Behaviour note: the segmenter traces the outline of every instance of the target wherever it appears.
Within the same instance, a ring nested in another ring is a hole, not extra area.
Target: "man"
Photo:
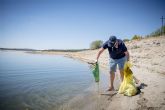
[[[97,55],[96,61],[98,61],[99,58],[102,52],[106,49],[108,49],[110,58],[109,60],[110,68],[110,86],[108,90],[109,91],[110,91],[114,90],[113,81],[114,83],[115,74],[117,66],[118,65],[120,72],[121,79],[123,82],[124,74],[124,70],[123,72],[125,62],[129,60],[129,51],[128,53],[127,48],[122,40],[116,38],[116,36],[110,36],[109,40],[105,42],[101,48],[100,49]]]

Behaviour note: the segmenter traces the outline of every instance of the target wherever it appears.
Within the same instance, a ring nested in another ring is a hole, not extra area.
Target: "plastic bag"
[[[126,62],[124,66],[124,77],[123,81],[120,86],[119,91],[120,94],[123,94],[127,96],[131,96],[136,95],[137,91],[137,89],[135,85],[135,83],[133,79],[133,73],[130,68],[132,65],[131,66],[130,62]]]
[[[92,70],[95,80],[95,82],[99,82],[99,78],[100,80],[99,75],[99,64],[97,63],[96,62],[93,66],[93,70]]]

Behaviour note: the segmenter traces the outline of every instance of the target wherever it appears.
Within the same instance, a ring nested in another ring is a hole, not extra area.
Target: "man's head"
[[[109,40],[109,44],[113,47],[117,39],[116,36],[110,36]]]

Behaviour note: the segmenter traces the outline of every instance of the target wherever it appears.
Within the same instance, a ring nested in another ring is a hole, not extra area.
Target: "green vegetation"
[[[142,37],[138,35],[134,35],[132,38],[132,40],[137,40],[142,39]]]
[[[147,37],[158,37],[162,35],[165,35],[165,24],[164,26],[159,28],[153,32],[148,35],[144,36]],[[136,35],[134,35],[131,40],[137,40],[142,39],[142,36]],[[124,40],[127,41],[127,39]]]
[[[165,25],[162,27],[161,27],[155,31],[145,37],[157,37],[161,35],[161,34],[165,35]],[[163,29],[163,34],[162,32]]]
[[[41,51],[45,52],[43,51],[48,52],[76,52],[88,50],[90,49],[54,49],[40,50],[33,49],[19,48],[0,48],[0,50],[9,50],[22,51]]]
[[[53,52],[76,52],[88,50],[90,49],[49,49],[47,50],[42,50],[40,51]]]
[[[35,49],[22,48],[0,48],[0,50],[10,50],[23,51],[39,51]]]
[[[131,41],[129,39],[125,39],[122,41],[126,42]]]
[[[93,41],[90,45],[90,49],[97,49],[101,47],[103,43],[103,41],[99,40],[95,40],[97,41]]]

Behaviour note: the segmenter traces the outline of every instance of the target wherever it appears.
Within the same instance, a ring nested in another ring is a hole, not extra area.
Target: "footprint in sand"
[[[137,103],[138,104],[142,106],[145,106],[148,101],[146,98],[142,98],[138,100]]]
[[[149,101],[145,98],[139,98],[141,99],[137,100],[137,104],[141,107],[139,107],[135,110],[160,110],[161,107],[149,107],[145,104]],[[163,102],[163,104],[164,104],[164,103]]]

